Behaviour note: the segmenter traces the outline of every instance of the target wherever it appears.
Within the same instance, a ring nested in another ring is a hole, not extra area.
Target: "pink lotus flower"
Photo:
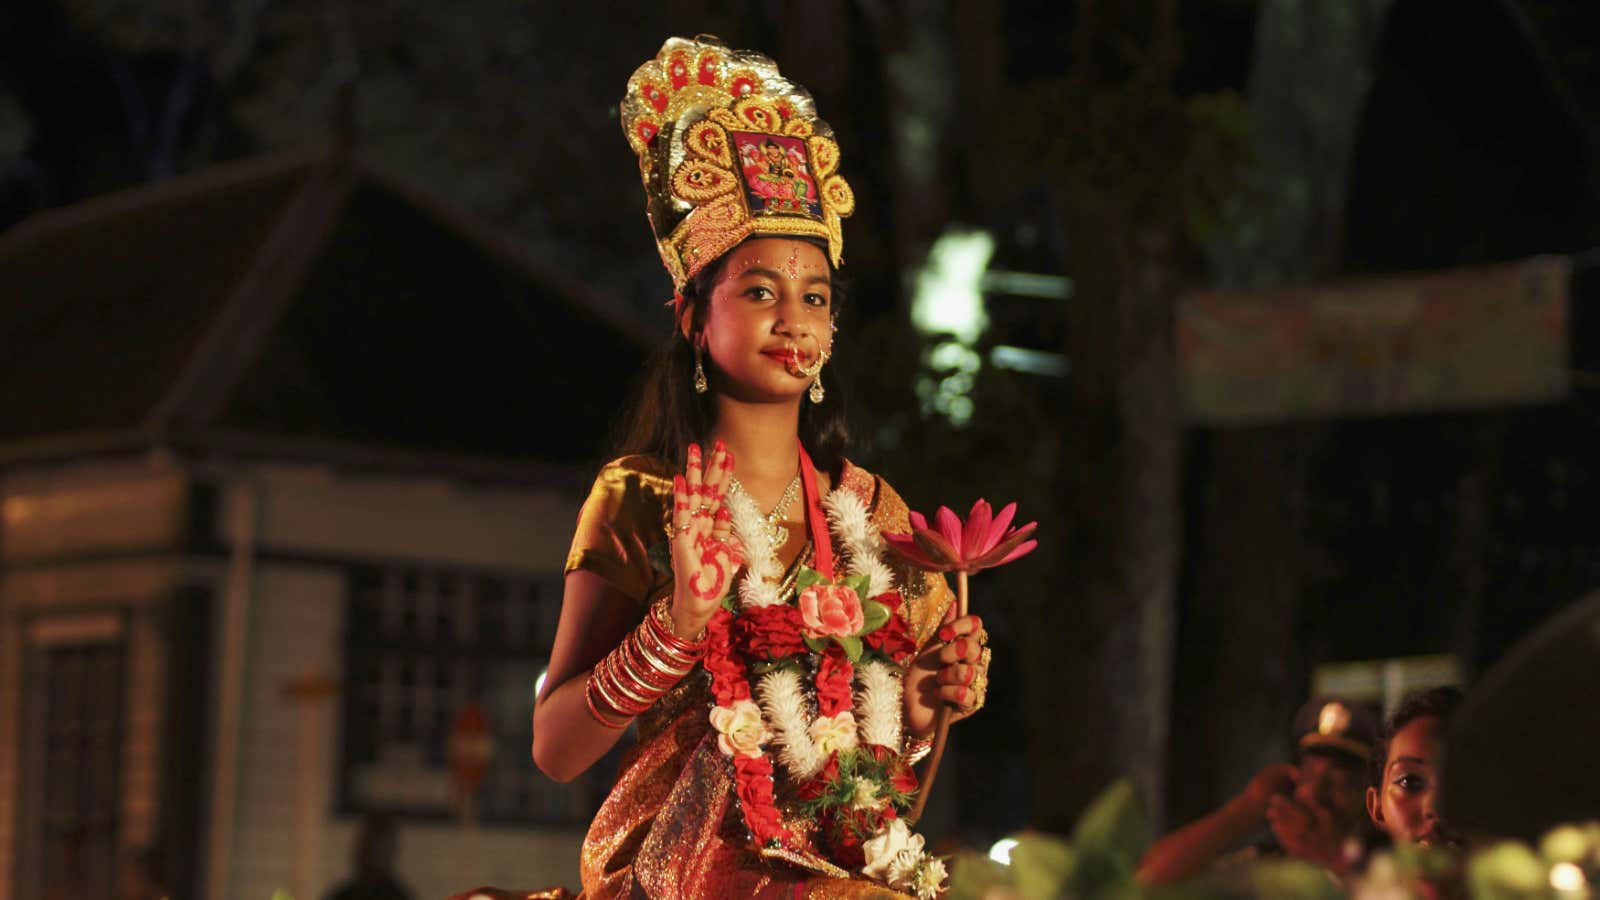
[[[956,572],[956,602],[946,618],[947,622],[968,616],[968,575],[1013,561],[1034,550],[1038,542],[1030,538],[1038,523],[1031,522],[1017,528],[1009,527],[1016,513],[1016,503],[1007,504],[996,517],[985,499],[978,499],[964,524],[948,507],[940,507],[935,516],[936,528],[930,528],[922,515],[914,511],[909,514],[911,534],[882,534],[891,548],[912,565],[930,572]],[[933,748],[922,777],[922,789],[906,820],[913,822],[920,818],[944,752],[953,708],[944,705],[936,720]]]
[[[847,586],[822,583],[806,588],[799,597],[799,606],[805,635],[812,638],[847,637],[858,634],[864,628],[864,613],[860,598],[855,590]]]
[[[912,534],[883,534],[884,538],[897,553],[918,568],[935,572],[954,571],[969,574],[1008,563],[1032,551],[1038,541],[1029,539],[1038,523],[1030,522],[1017,528],[1009,527],[1016,513],[1016,503],[1007,504],[996,517],[986,499],[979,499],[974,505],[965,523],[947,507],[940,507],[935,515],[936,528],[930,528],[924,516],[914,511],[909,513]]]

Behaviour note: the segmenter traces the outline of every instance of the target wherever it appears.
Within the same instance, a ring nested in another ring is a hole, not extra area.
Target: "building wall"
[[[211,801],[212,828],[201,836],[201,896],[258,900],[286,888],[297,898],[318,898],[348,873],[357,822],[337,813],[341,664],[346,566],[354,563],[453,567],[523,576],[559,574],[580,496],[549,491],[464,486],[443,480],[374,477],[311,467],[265,466],[181,471],[162,459],[68,465],[41,472],[8,472],[0,487],[0,821],[0,900],[14,900],[18,804],[18,730],[26,686],[21,683],[29,622],[113,611],[122,618],[127,677],[118,844],[133,847],[161,840],[166,721],[166,604],[185,586],[205,586],[217,598],[208,689],[208,763],[192,773],[205,794],[227,793],[227,802]],[[400,822],[400,875],[421,899],[481,884],[576,886],[580,832]],[[220,500],[214,535],[190,535],[192,484],[216,484]],[[194,537],[223,552],[194,553]]]
[[[225,545],[248,540],[257,551],[248,599],[246,655],[238,700],[220,696],[219,703],[241,702],[231,845],[224,851],[226,898],[257,900],[284,888],[297,898],[318,898],[350,873],[357,822],[337,813],[342,646],[346,563],[394,561],[536,574],[560,571],[579,498],[551,493],[466,488],[438,482],[351,476],[309,469],[271,468],[227,485],[219,521]],[[418,898],[437,897],[486,883],[510,886],[576,885],[580,833],[517,828],[465,828],[450,824],[401,821],[398,874]],[[522,748],[500,748],[499,752],[527,752]]]
[[[20,721],[22,643],[19,623],[4,614],[4,608],[0,605],[0,736],[6,736],[0,743],[0,900],[10,900],[14,883],[15,849],[18,838],[15,825],[18,812],[16,801],[18,773],[18,742],[10,736],[17,735]]]
[[[0,900],[12,900],[17,878],[19,831],[22,718],[28,687],[22,683],[31,629],[43,629],[68,642],[76,625],[112,614],[121,618],[126,685],[122,711],[122,752],[116,840],[123,847],[143,846],[154,838],[159,814],[163,662],[160,609],[183,577],[184,562],[172,552],[182,534],[186,485],[185,477],[165,467],[140,462],[70,466],[35,472],[9,472],[0,488],[0,737]]]

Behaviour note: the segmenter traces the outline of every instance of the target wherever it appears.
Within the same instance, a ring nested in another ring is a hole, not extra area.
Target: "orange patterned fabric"
[[[710,705],[708,680],[699,668],[638,720],[638,742],[623,759],[617,782],[594,819],[582,848],[581,873],[585,897],[784,897],[898,898],[904,896],[870,880],[830,877],[827,862],[786,861],[762,857],[750,844],[737,806],[728,759],[720,751],[707,715]],[[639,597],[641,612],[657,593],[670,589],[670,578],[648,566],[649,547],[666,540],[665,517],[671,499],[670,472],[660,460],[629,456],[603,469],[584,509],[567,569],[592,570],[620,588],[650,584]],[[920,647],[931,639],[954,599],[942,577],[900,570],[913,633]],[[908,531],[905,502],[880,478],[846,462],[836,487],[850,490],[866,501],[879,530]],[[791,564],[805,549],[801,528],[780,555]],[[808,831],[806,823],[789,820],[798,834]]]

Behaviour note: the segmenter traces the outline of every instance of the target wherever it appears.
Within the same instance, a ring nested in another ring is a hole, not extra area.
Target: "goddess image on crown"
[[[739,151],[742,173],[756,209],[763,213],[785,212],[817,216],[816,189],[807,169],[803,143],[797,139],[773,135],[757,135],[741,134],[734,138]]]
[[[913,766],[925,751],[941,708],[963,719],[983,706],[990,659],[979,618],[950,616],[953,595],[942,577],[908,567],[889,555],[883,533],[909,532],[907,506],[886,481],[846,460],[842,397],[822,385],[841,304],[842,220],[854,211],[854,196],[839,172],[839,148],[806,91],[783,78],[772,60],[706,39],[672,39],[632,75],[620,113],[626,136],[637,155],[658,250],[675,286],[673,336],[646,375],[619,458],[602,468],[582,509],[567,563],[563,607],[533,730],[533,758],[548,776],[567,782],[599,761],[633,724],[638,734],[583,844],[581,870],[584,897],[935,897],[947,873],[906,821],[919,789]]]

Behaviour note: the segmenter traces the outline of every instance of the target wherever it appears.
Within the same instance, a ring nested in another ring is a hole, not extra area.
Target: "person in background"
[[[1436,805],[1440,760],[1448,721],[1464,697],[1459,688],[1438,687],[1409,696],[1392,715],[1387,725],[1381,755],[1376,756],[1366,797],[1366,809],[1373,824],[1397,843],[1458,848],[1461,838],[1439,817]]]
[[[353,857],[355,871],[351,879],[336,887],[327,895],[326,900],[413,900],[412,894],[399,882],[394,873],[394,861],[397,853],[398,837],[393,821],[387,816],[370,814],[363,818],[361,828],[356,840]]]
[[[1414,846],[1459,851],[1465,846],[1461,834],[1440,817],[1437,807],[1441,758],[1450,719],[1464,698],[1459,688],[1438,687],[1409,696],[1389,718],[1383,742],[1371,768],[1371,783],[1366,792],[1367,811],[1372,823],[1398,846]],[[1414,895],[1431,900],[1466,896],[1458,871],[1450,866],[1441,866],[1415,879],[1409,888]]]
[[[1377,723],[1360,705],[1336,698],[1316,698],[1301,707],[1293,722],[1295,762],[1270,765],[1256,774],[1241,793],[1215,811],[1157,841],[1144,855],[1136,872],[1140,882],[1149,885],[1171,883],[1209,872],[1227,879],[1228,872],[1266,855],[1283,855],[1320,865],[1336,875],[1348,874],[1364,855],[1368,836],[1363,807],[1367,771],[1379,742]],[[1235,850],[1242,842],[1265,827],[1271,831],[1273,840],[1264,845]]]

